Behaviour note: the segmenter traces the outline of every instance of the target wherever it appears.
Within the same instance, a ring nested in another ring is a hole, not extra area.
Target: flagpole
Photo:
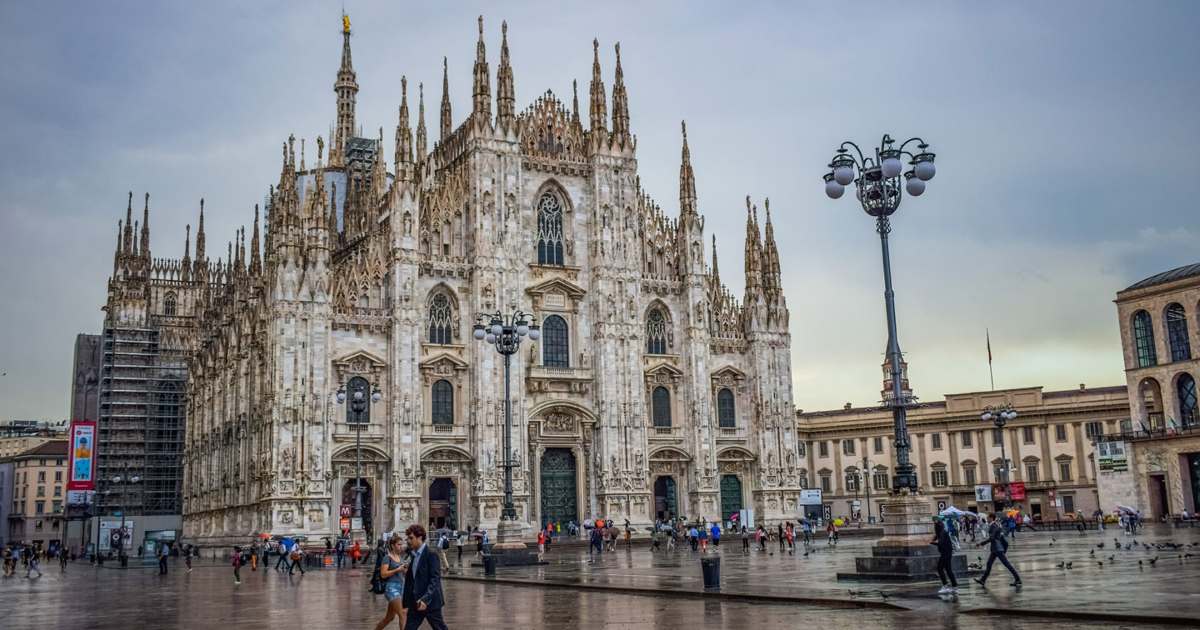
[[[995,390],[994,381],[994,377],[992,361],[992,354],[990,346],[990,330],[985,329],[985,333],[987,341],[987,346],[989,369],[989,375],[991,388],[991,392]]]

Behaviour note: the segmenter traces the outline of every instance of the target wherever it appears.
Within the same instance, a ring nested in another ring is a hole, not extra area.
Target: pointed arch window
[[[667,338],[667,322],[666,317],[661,308],[658,307],[651,309],[647,317],[646,331],[647,339],[647,354],[666,354],[668,349]]]
[[[570,366],[569,355],[569,340],[567,323],[561,316],[552,315],[544,320],[542,327],[543,365],[547,367],[553,367],[566,368]]]
[[[163,311],[165,316],[175,316],[177,313],[177,302],[175,294],[173,292],[167,293],[164,299],[164,304]]]
[[[736,428],[735,399],[731,390],[727,388],[723,388],[718,392],[717,401],[719,428]]]
[[[451,344],[453,337],[453,307],[449,298],[445,293],[438,292],[431,299],[429,305],[429,343],[436,344]]]
[[[1171,303],[1166,309],[1166,323],[1168,339],[1172,361],[1190,360],[1192,356],[1188,336],[1186,313],[1183,306],[1178,303]]]
[[[454,425],[454,394],[452,384],[446,380],[437,380],[432,387],[432,399],[431,403],[432,415],[432,425]]]
[[[560,266],[564,265],[563,207],[557,196],[550,192],[545,192],[539,199],[537,205],[537,213],[538,229],[537,233],[538,245],[538,263],[544,265],[553,265]]]
[[[655,427],[668,428],[672,426],[671,411],[671,397],[669,392],[666,387],[660,386],[654,389],[652,393],[652,407],[653,423]]]
[[[1150,314],[1144,310],[1140,310],[1133,315],[1133,329],[1138,367],[1148,367],[1156,365],[1157,361],[1153,333],[1153,327]]]
[[[1189,373],[1183,373],[1177,380],[1176,386],[1182,426],[1189,427],[1200,421],[1200,411],[1198,407],[1197,389],[1195,380]]]

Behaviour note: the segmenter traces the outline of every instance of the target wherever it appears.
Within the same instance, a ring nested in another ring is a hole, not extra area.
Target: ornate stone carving
[[[573,416],[562,413],[552,413],[545,416],[543,422],[543,431],[546,433],[569,434],[573,434],[577,432],[577,421]]]

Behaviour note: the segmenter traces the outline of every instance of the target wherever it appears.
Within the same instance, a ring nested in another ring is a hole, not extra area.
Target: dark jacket
[[[935,545],[942,556],[950,556],[953,552],[953,543],[947,529],[941,522],[935,524],[935,538],[929,543]]]
[[[989,537],[979,545],[988,544],[991,553],[1000,554],[1005,554],[1008,547],[1008,543],[1004,535],[1004,529],[998,522],[994,522],[989,527]]]
[[[415,610],[417,601],[424,601],[428,610],[440,610],[444,605],[442,590],[440,560],[437,553],[432,544],[427,543],[424,550],[410,569],[405,581],[403,596],[403,604],[405,608]]]

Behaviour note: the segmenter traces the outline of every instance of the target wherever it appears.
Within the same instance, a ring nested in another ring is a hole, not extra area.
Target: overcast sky
[[[1113,294],[1143,276],[1200,260],[1196,166],[1200,135],[1200,2],[640,2],[448,3],[348,0],[359,85],[357,120],[372,134],[393,135],[402,75],[427,85],[428,124],[436,136],[442,55],[448,55],[456,126],[469,110],[477,15],[482,12],[493,75],[498,60],[501,19],[507,19],[519,109],[549,88],[569,103],[571,79],[579,79],[585,116],[593,37],[600,39],[605,82],[611,90],[614,42],[620,41],[643,185],[672,216],[678,209],[679,120],[687,119],[701,212],[718,238],[723,278],[741,296],[745,195],[772,201],[791,322],[795,405],[810,411],[878,401],[885,334],[879,244],[871,221],[848,195],[835,202],[824,197],[820,175],[840,140],[875,143],[882,134],[925,137],[937,153],[938,173],[921,199],[906,199],[894,221],[893,254],[900,334],[915,392],[924,399],[989,388],[984,330],[990,327],[997,388],[1043,385],[1048,389],[1124,384]],[[0,5],[0,297],[0,419],[64,418],[69,410],[72,347],[76,332],[99,332],[118,220],[124,217],[126,190],[151,193],[152,254],[180,257],[186,223],[195,224],[199,198],[206,197],[209,254],[218,255],[278,175],[280,142],[290,133],[312,140],[327,133],[336,108],[332,88],[340,50],[340,2],[5,2]]]

